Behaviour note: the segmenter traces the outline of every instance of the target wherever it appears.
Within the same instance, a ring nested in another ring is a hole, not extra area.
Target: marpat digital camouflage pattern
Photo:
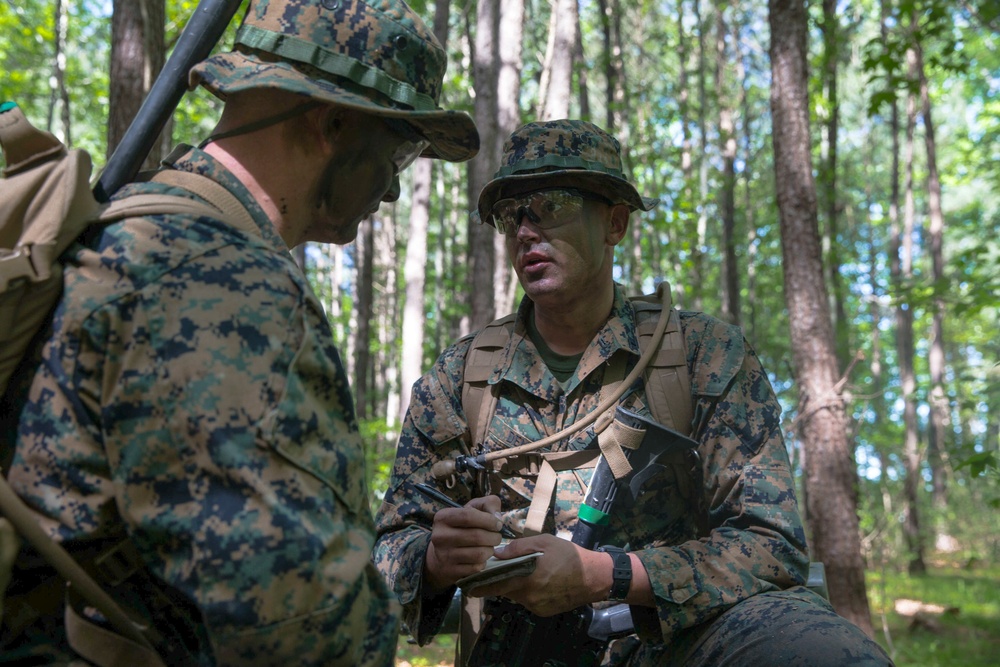
[[[209,176],[243,200],[261,229],[253,239],[216,220],[179,215],[153,215],[106,226],[68,254],[64,294],[47,341],[19,381],[27,400],[16,421],[16,451],[9,478],[16,491],[37,510],[43,527],[84,560],[114,544],[134,546],[145,567],[138,576],[165,583],[188,630],[183,636],[198,665],[391,665],[399,633],[399,605],[370,560],[374,532],[360,440],[347,377],[322,308],[272,223],[235,176],[202,151],[192,149],[172,166]],[[478,151],[479,135],[469,115],[437,106],[446,65],[444,51],[422,20],[402,0],[255,0],[250,2],[233,52],[215,55],[190,71],[190,86],[203,85],[221,98],[247,90],[273,88],[379,116],[405,120],[430,143],[424,156],[466,160]],[[44,562],[24,551],[8,595],[0,644],[0,661],[71,661],[62,620],[62,583]],[[131,578],[116,591],[141,612],[147,600]],[[128,185],[117,194],[176,192],[160,183]],[[156,628],[173,628],[157,609],[148,615]]]
[[[632,211],[640,210],[649,211],[659,203],[659,199],[642,197],[624,175],[619,141],[594,124],[581,120],[562,119],[524,124],[505,141],[500,167],[480,193],[477,210],[481,220],[492,225],[491,209],[498,199],[525,191],[531,191],[564,186],[587,190],[604,196],[614,203],[626,203]]]
[[[681,323],[686,338],[696,418],[718,401],[708,425],[700,435],[700,465],[680,454],[646,484],[638,502],[624,502],[615,509],[606,542],[636,550],[650,575],[658,604],[658,629],[646,640],[665,644],[677,632],[709,620],[737,602],[759,592],[777,590],[804,583],[808,567],[805,535],[797,509],[788,460],[779,427],[780,410],[765,374],[738,329],[703,314],[682,312]],[[420,629],[419,641],[424,642],[437,631],[444,609],[419,605],[420,576],[435,505],[417,494],[402,492],[405,482],[433,482],[429,468],[436,462],[453,456],[507,448],[544,437],[588,414],[597,405],[606,362],[615,354],[629,355],[629,369],[639,357],[633,308],[617,285],[612,316],[588,347],[563,393],[526,334],[525,318],[533,304],[522,301],[513,339],[492,380],[500,383],[500,400],[484,448],[470,450],[461,403],[462,374],[469,338],[449,347],[416,386],[399,441],[395,469],[379,515],[375,562],[404,604],[404,621],[410,629]],[[529,479],[511,479],[498,489],[470,488],[461,475],[449,493],[460,503],[491,491],[501,496],[504,522],[518,533],[523,526],[535,483]],[[569,533],[585,493],[590,471],[560,472],[554,507],[545,525],[546,532]],[[583,448],[593,439],[593,426],[556,447],[557,451]],[[628,408],[649,417],[641,388],[623,403]],[[711,532],[698,531],[699,517]]]
[[[766,374],[740,329],[702,313],[681,311],[680,316],[693,407],[692,436],[700,443],[696,450],[658,457],[659,468],[644,480],[636,498],[619,491],[602,543],[624,547],[638,556],[650,580],[656,608],[630,606],[637,633],[612,642],[603,662],[607,665],[711,667],[717,665],[891,665],[880,647],[803,585],[809,569],[806,536],[798,510],[791,469],[780,428],[780,409]],[[496,367],[486,383],[499,392],[496,408],[483,442],[473,442],[462,403],[463,378],[473,334],[448,347],[415,386],[399,439],[393,473],[378,516],[374,560],[403,604],[405,625],[421,645],[429,641],[440,628],[455,589],[433,597],[422,594],[422,575],[436,504],[414,491],[413,482],[436,484],[431,468],[440,461],[504,450],[544,438],[591,414],[600,403],[605,374],[613,359],[625,358],[626,374],[640,358],[635,308],[615,284],[610,317],[584,350],[573,375],[561,383],[553,375],[527,332],[534,305],[528,297],[522,299],[506,349],[494,356]],[[523,125],[506,142],[500,168],[481,193],[477,211],[485,221],[497,197],[561,186],[589,190],[636,210],[651,210],[657,200],[642,198],[623,174],[619,142],[599,128],[583,121],[561,120]],[[483,473],[458,473],[443,482],[450,496],[460,504],[490,493],[500,496],[503,524],[523,534],[536,482],[521,464],[516,478]],[[569,539],[589,483],[590,470],[560,471],[542,531]],[[550,451],[574,451],[593,445],[594,426],[552,445]],[[618,404],[651,418],[642,379]],[[553,657],[559,654],[560,637],[552,637]]]
[[[395,0],[287,0],[280,2],[259,1],[251,3],[236,38],[234,52],[213,56],[190,71],[190,86],[202,85],[224,100],[227,95],[252,88],[275,88],[380,116],[400,118],[412,124],[431,143],[423,155],[455,161],[470,159],[479,151],[479,135],[474,123],[467,113],[442,109],[438,105],[446,63],[446,54],[429,28],[403,1]]]
[[[196,605],[203,619],[198,665],[392,665],[398,630],[398,604],[369,561],[374,535],[360,439],[347,377],[321,305],[268,218],[235,177],[202,151],[193,149],[173,166],[212,177],[241,199],[260,226],[260,238],[250,238],[215,220],[156,215],[109,225],[68,260],[63,297],[20,418],[16,454],[8,479],[19,495],[38,511],[41,524],[59,541],[80,546],[129,537],[152,572]],[[47,629],[54,636],[3,637],[0,663],[30,655],[59,655],[62,627],[60,615]],[[143,192],[185,193],[157,183],[127,185],[119,196]],[[17,613],[12,599],[4,622]],[[17,574],[10,597],[17,598]]]

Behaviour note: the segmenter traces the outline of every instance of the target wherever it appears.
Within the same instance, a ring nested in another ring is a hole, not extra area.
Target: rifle
[[[201,0],[182,32],[167,62],[157,78],[121,141],[109,159],[92,192],[99,202],[107,202],[115,192],[133,179],[169,118],[174,112],[188,85],[188,74],[193,66],[207,58],[224,33],[243,0]]]
[[[485,622],[470,654],[469,665],[491,665],[567,667],[589,667],[599,665],[610,640],[634,633],[634,626],[629,605],[624,603],[600,609],[588,605],[550,617],[540,617],[529,612],[522,606],[503,598],[488,598],[484,606]],[[618,494],[622,490],[637,498],[645,481],[657,473],[663,466],[658,463],[659,456],[669,453],[698,447],[698,441],[618,406],[614,420],[629,428],[643,431],[641,443],[635,450],[625,450],[626,459],[632,466],[632,471],[617,480],[605,456],[599,458],[573,532],[572,542],[589,550],[600,546]]]

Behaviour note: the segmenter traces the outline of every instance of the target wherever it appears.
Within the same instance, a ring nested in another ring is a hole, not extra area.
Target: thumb
[[[499,559],[504,560],[526,555],[536,552],[544,551],[543,546],[540,542],[537,537],[525,537],[515,539],[494,548],[494,555]]]

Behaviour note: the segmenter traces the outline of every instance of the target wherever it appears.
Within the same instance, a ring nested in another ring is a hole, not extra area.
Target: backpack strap
[[[475,335],[466,357],[462,394],[462,403],[470,433],[470,446],[483,443],[497,406],[499,385],[491,385],[487,382],[494,372],[512,336],[516,316],[511,314],[487,325]]]
[[[668,311],[669,320],[660,344],[659,352],[651,361],[645,372],[645,393],[650,412],[657,421],[685,435],[690,435],[693,411],[690,380],[688,371],[686,343],[680,325],[679,313],[671,306]],[[646,349],[653,335],[658,320],[663,314],[663,305],[654,297],[647,295],[631,299],[636,316],[640,351]]]
[[[151,180],[187,190],[201,197],[206,203],[179,195],[157,194],[139,194],[114,201],[101,212],[99,220],[105,222],[131,217],[161,214],[187,214],[219,218],[236,229],[254,237],[261,237],[261,230],[247,209],[237,197],[222,185],[205,176],[181,170],[168,169],[157,172]]]
[[[655,294],[631,298],[637,321],[637,336],[641,355],[651,344],[659,318],[666,306],[669,318],[666,329],[661,339],[659,351],[646,368],[644,374],[646,399],[651,413],[657,421],[686,435],[690,435],[693,410],[690,380],[687,365],[687,351],[678,313],[669,302],[670,286],[664,281]],[[485,441],[497,405],[499,385],[489,385],[488,381],[496,369],[513,334],[515,315],[511,314],[488,324],[474,336],[466,358],[462,395],[462,403],[470,435],[470,446]],[[606,372],[605,381],[621,382],[621,376],[610,377]]]

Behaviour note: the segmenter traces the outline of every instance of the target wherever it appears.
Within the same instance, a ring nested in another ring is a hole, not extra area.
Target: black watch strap
[[[632,568],[629,553],[620,547],[610,546],[601,546],[596,550],[611,555],[613,559],[613,583],[608,597],[608,601],[619,602],[625,600],[630,589],[632,578]]]

